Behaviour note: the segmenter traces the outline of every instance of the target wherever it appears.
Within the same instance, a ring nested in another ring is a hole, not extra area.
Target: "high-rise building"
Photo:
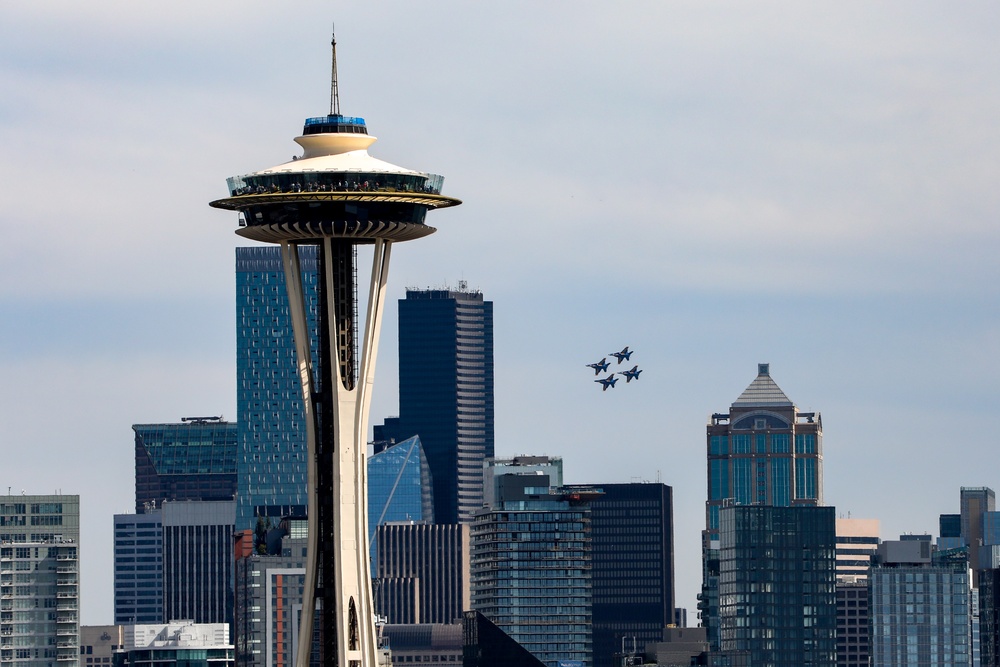
[[[837,667],[866,667],[870,664],[869,595],[868,579],[855,581],[838,580],[836,585],[837,607]]]
[[[758,364],[758,375],[731,406],[729,412],[713,414],[707,428],[708,478],[709,496],[706,505],[706,527],[710,537],[718,534],[718,511],[724,504],[733,503],[740,505],[758,504],[779,507],[823,504],[822,466],[823,460],[821,416],[812,412],[800,412],[770,376],[769,363]]]
[[[980,634],[981,664],[985,667],[994,667],[1000,664],[1000,568],[983,568],[975,574],[978,581],[978,586],[980,613]]]
[[[60,664],[79,665],[80,638],[79,621],[80,581],[79,554],[79,495],[2,495],[0,499],[0,639],[0,663],[13,666],[38,667]]]
[[[650,643],[662,641],[664,628],[674,623],[674,577],[672,488],[660,483],[598,484],[603,493],[591,501],[592,573],[593,602],[592,607],[594,667],[613,667],[613,655],[620,652],[623,637],[635,642],[634,649],[642,653]]]
[[[368,458],[368,503],[370,523],[369,530],[374,542],[375,527],[384,523],[397,522],[409,522],[434,523],[431,474],[418,435],[398,443],[389,446]]]
[[[839,581],[855,581],[867,579],[868,571],[871,565],[871,561],[876,552],[880,541],[879,520],[873,519],[836,518],[836,534],[837,538],[836,549],[836,574]]]
[[[204,500],[209,501],[232,500],[236,497],[237,425],[223,421],[218,417],[187,418],[176,424],[136,424],[131,427],[135,433],[136,513],[142,513],[158,506],[164,501]]]
[[[984,543],[984,517],[995,510],[995,492],[989,487],[962,487],[960,491],[961,517],[961,528],[963,540],[968,549],[969,564],[973,570],[980,568],[979,550]],[[977,581],[972,581],[973,587],[978,586]]]
[[[960,538],[962,534],[961,529],[961,514],[941,514],[939,517],[939,536],[943,538]]]
[[[446,624],[458,621],[464,611],[470,608],[470,533],[468,524],[437,524],[390,523],[377,526],[378,555],[375,564],[375,612],[386,618],[388,623]]]
[[[233,549],[234,501],[203,502],[183,501],[164,503],[162,507],[164,617],[171,620],[187,619],[196,623],[232,623],[232,597],[230,589],[232,578]]]
[[[492,490],[492,503],[477,514],[472,529],[472,607],[549,667],[556,667],[560,661],[577,661],[588,667],[592,666],[592,584],[591,531],[589,502],[597,495],[591,487],[562,487],[561,460],[544,457],[519,457],[508,461],[490,461],[486,471],[486,481]],[[523,472],[517,470],[522,461],[525,468]]]
[[[297,641],[303,598],[307,544],[307,522],[301,519],[285,519],[277,530],[280,534],[279,554],[248,553],[239,556],[235,564],[235,606],[234,617],[236,660],[239,667],[291,667],[296,664],[298,650]],[[310,664],[317,667],[319,664],[318,637],[311,654]]]
[[[969,570],[964,553],[951,560],[936,559],[929,540],[885,541],[879,546],[876,563],[870,571],[871,664],[880,667],[934,667],[946,665],[966,667],[974,664],[973,625],[974,602]]]
[[[461,204],[459,200],[441,195],[441,176],[401,168],[370,156],[367,149],[375,142],[363,119],[340,114],[334,44],[330,111],[327,115],[306,119],[302,134],[295,140],[305,151],[284,164],[228,179],[228,197],[211,202],[212,207],[239,212],[239,234],[246,239],[280,245],[293,336],[305,435],[304,465],[288,467],[305,472],[308,530],[307,560],[298,649],[301,662],[306,662],[313,642],[314,610],[319,610],[322,663],[341,666],[374,664],[379,655],[374,623],[367,528],[366,452],[368,418],[392,244],[420,238],[436,231],[425,223],[427,211]],[[358,326],[357,270],[358,245],[371,246],[371,267],[363,329]],[[316,327],[310,326],[306,292],[310,286],[301,267],[300,245],[316,247]],[[266,468],[271,452],[250,449],[249,455],[257,454]],[[260,325],[287,338],[287,329],[276,332],[273,318]]]
[[[719,512],[724,505],[764,505],[776,507],[823,505],[823,477],[822,420],[818,413],[800,411],[770,376],[769,363],[760,363],[756,377],[731,405],[728,413],[713,413],[707,426],[706,442],[708,495],[705,512],[706,529],[703,533],[703,583],[699,601],[699,614],[710,644],[714,650],[719,648],[718,625],[718,568]]]
[[[159,507],[140,514],[114,514],[114,623],[119,624],[155,624],[164,622],[163,589],[162,511]]]
[[[812,665],[816,667],[836,666],[835,507],[795,506],[732,505],[724,507],[720,511],[719,600],[720,651],[724,654],[747,652],[752,665]]]
[[[837,661],[838,667],[868,667],[869,655],[868,572],[880,542],[879,521],[874,519],[837,518],[836,525]]]
[[[494,399],[493,304],[478,291],[468,290],[463,281],[457,289],[407,290],[405,299],[399,301],[399,424],[404,436],[419,435],[430,467],[434,486],[435,522],[442,523],[470,522],[483,503],[483,463],[494,455]]]
[[[307,443],[301,383],[299,378],[288,295],[280,249],[273,246],[236,248],[237,422],[237,530],[254,529],[258,515],[278,521],[285,516],[305,516],[307,501]],[[300,246],[298,252],[312,352],[317,354],[317,267],[315,246]]]

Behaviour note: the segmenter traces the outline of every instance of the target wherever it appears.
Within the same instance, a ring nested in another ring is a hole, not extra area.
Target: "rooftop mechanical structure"
[[[309,667],[314,618],[318,609],[323,664],[341,667],[374,667],[378,662],[369,559],[366,475],[367,426],[392,243],[425,237],[436,230],[424,223],[429,210],[459,205],[460,200],[441,195],[442,176],[402,168],[372,157],[366,150],[375,142],[362,118],[340,115],[335,44],[334,39],[330,114],[306,119],[303,133],[294,140],[304,149],[301,157],[271,168],[227,179],[230,196],[209,203],[212,207],[239,212],[239,235],[246,239],[280,244],[293,326],[308,443],[308,539],[305,589],[295,666]],[[316,359],[311,355],[298,250],[299,245],[317,245],[320,349]],[[373,245],[371,276],[358,358],[357,245]]]

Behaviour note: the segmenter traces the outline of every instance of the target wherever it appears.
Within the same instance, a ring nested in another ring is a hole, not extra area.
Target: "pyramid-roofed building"
[[[794,405],[769,374],[769,364],[763,363],[758,365],[758,375],[737,399],[732,404],[732,408],[751,407],[794,407]]]
[[[728,412],[713,414],[707,427],[708,487],[709,493],[706,510],[706,530],[714,538],[718,533],[718,510],[723,504],[788,506],[793,505],[822,505],[822,423],[818,413],[800,411],[770,375],[769,363],[760,363],[756,377],[731,405]]]
[[[709,643],[716,651],[720,645],[719,608],[720,544],[720,509],[738,504],[780,507],[823,505],[822,442],[822,422],[818,413],[801,412],[771,377],[768,363],[760,363],[756,377],[731,405],[728,412],[712,414],[707,425],[706,436],[708,496],[706,502],[706,526],[703,535],[703,586],[699,601],[699,610]]]

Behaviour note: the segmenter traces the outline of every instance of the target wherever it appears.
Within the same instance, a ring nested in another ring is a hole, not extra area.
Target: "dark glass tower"
[[[727,506],[720,511],[719,590],[720,649],[724,653],[748,653],[752,665],[811,665],[815,667],[832,667],[836,665],[836,633],[837,625],[835,579],[835,507],[815,507]]]
[[[621,651],[623,637],[635,638],[637,651],[642,652],[647,644],[662,641],[663,628],[673,623],[674,607],[674,572],[671,486],[656,483],[598,484],[604,493],[591,501],[593,616],[593,641],[594,667],[612,667],[614,654]]]
[[[467,291],[462,284],[459,290],[408,290],[405,299],[399,301],[399,430],[406,436],[419,435],[430,467],[434,486],[434,516],[437,523],[469,523],[483,502],[483,462],[494,455],[493,304],[478,291]]]
[[[236,494],[237,476],[237,425],[217,418],[195,418],[172,424],[136,424],[132,426],[135,435],[136,513],[143,513],[168,501],[192,500],[199,501],[233,500]]]

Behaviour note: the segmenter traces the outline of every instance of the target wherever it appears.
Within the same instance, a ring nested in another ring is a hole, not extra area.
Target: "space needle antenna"
[[[331,81],[330,115],[340,115],[339,95],[337,71],[336,45],[335,36],[335,24],[332,28],[332,38],[331,42],[332,52]]]

